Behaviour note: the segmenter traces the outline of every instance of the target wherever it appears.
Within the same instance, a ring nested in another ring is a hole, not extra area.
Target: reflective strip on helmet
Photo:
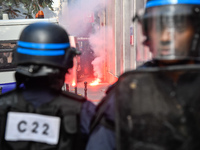
[[[28,49],[22,48],[17,48],[17,52],[23,54],[31,55],[44,56],[57,56],[64,55],[65,54],[65,50],[47,50],[43,51],[39,50]]]
[[[157,6],[167,5],[174,4],[187,4],[200,5],[200,0],[154,0],[147,2],[146,7],[147,8]]]
[[[18,46],[24,47],[26,48],[41,49],[64,49],[70,47],[70,44],[68,43],[35,43],[20,41],[18,41]]]

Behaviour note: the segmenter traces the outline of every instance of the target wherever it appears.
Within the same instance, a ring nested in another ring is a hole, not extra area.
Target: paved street
[[[92,82],[92,80],[90,79],[85,79],[84,81],[80,82],[78,82],[77,87],[77,94],[78,94],[85,97],[85,86],[84,82],[87,82],[87,92],[86,90],[88,100],[92,101],[94,104],[98,104],[105,94],[105,92],[109,85],[108,83],[99,83],[98,85],[92,86],[88,84]],[[73,87],[71,87],[69,88],[71,92],[75,92],[75,88]]]

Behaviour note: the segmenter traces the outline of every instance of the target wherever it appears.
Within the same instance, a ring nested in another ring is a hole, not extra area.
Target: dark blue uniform
[[[108,90],[106,97],[105,97],[97,108],[96,117],[93,122],[92,128],[92,132],[87,145],[86,150],[94,150],[92,149],[99,150],[114,150],[116,149],[116,145],[115,128],[115,104],[115,98],[114,90],[116,83],[115,84],[109,87]],[[158,66],[158,62],[153,60],[145,63],[141,66],[138,67],[137,70],[149,67],[156,67]],[[171,84],[173,82],[166,77],[166,85],[167,83]],[[180,78],[181,82],[185,80],[185,79]],[[168,85],[173,88],[174,85]],[[200,62],[196,62],[194,63],[198,63]]]
[[[26,101],[27,101],[36,107],[38,107],[53,100],[56,96],[55,94],[51,92],[47,89],[40,89],[39,87],[36,89],[24,90],[23,93],[23,95]],[[95,105],[89,101],[85,101],[82,106],[81,112],[80,115],[80,129],[82,134],[83,134],[87,136],[84,138],[89,138],[87,137],[89,134],[89,128],[91,120],[94,115],[95,111]]]
[[[33,88],[17,89],[1,95],[0,100],[1,131],[0,134],[1,140],[0,149],[4,150],[10,147],[10,149],[15,150],[31,148],[36,149],[42,149],[46,146],[46,149],[61,149],[65,148],[69,149],[78,150],[82,149],[84,150],[88,140],[91,119],[94,117],[95,105],[88,101],[84,98],[75,94],[67,92],[61,92],[55,91],[51,89],[38,86]],[[36,131],[31,130],[30,134],[34,132],[39,140],[31,139],[26,140],[23,137],[25,133],[29,133],[30,129],[25,126],[32,124],[26,115],[30,115],[34,115],[38,114],[39,116],[43,115],[50,116],[55,116],[62,119],[60,125],[54,126],[60,128],[58,131],[58,142],[50,143],[48,142],[55,138],[50,137],[51,129],[55,130],[51,123],[47,121],[48,117],[44,118],[44,120],[49,128],[46,129],[46,134],[45,138],[49,139],[49,141],[42,141],[41,137],[45,133],[40,131],[39,127],[44,123],[40,119],[33,121],[39,125]],[[19,126],[19,121],[14,121],[15,127],[12,129],[8,127],[11,127],[8,120],[13,119],[9,114],[17,115],[17,113],[25,113],[23,119],[21,119],[21,122],[26,122]],[[14,143],[13,141],[14,135],[10,132],[4,137],[4,132],[7,131],[17,132],[18,136],[23,138],[21,139],[17,138]],[[8,121],[5,120],[6,117]],[[17,126],[19,128],[14,128]]]
[[[115,96],[112,92],[114,88],[116,83],[114,84],[108,88],[107,93],[107,95],[102,101],[97,108],[97,112],[95,121],[93,123],[92,128],[92,132],[87,145],[86,150],[115,150],[116,148],[116,141],[114,132],[115,128],[114,118],[115,118],[114,108],[115,106],[114,104],[115,100]],[[154,61],[149,61],[136,69],[151,67],[157,66],[157,63]]]

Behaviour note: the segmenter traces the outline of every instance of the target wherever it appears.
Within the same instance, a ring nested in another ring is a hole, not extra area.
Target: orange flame
[[[72,86],[76,86],[76,83],[74,82],[73,81]]]
[[[96,79],[89,84],[89,85],[94,86],[98,85],[99,84],[101,80],[98,78]]]

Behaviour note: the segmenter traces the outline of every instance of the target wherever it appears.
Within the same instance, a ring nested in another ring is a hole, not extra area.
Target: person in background
[[[56,24],[48,22],[39,22],[28,25],[21,33],[16,49],[14,49],[14,61],[17,66],[15,76],[17,84],[16,89],[7,93],[0,95],[0,150],[7,150],[62,150],[66,149],[71,150],[84,150],[88,139],[90,121],[94,114],[95,106],[84,98],[73,93],[61,91],[61,89],[64,84],[65,75],[68,71],[68,69],[73,67],[73,57],[77,55],[78,51],[70,46],[68,34],[62,27]]]
[[[153,56],[152,60],[142,65],[135,71],[128,72],[121,75],[116,83],[108,89],[107,94],[97,107],[95,116],[92,122],[91,129],[91,133],[86,150],[108,150],[123,149],[146,150],[195,149],[199,149],[199,145],[194,142],[198,135],[198,122],[196,121],[195,112],[196,108],[188,114],[189,110],[184,108],[189,108],[193,106],[191,103],[197,104],[200,97],[198,93],[199,88],[199,72],[185,71],[184,68],[189,69],[192,64],[199,64],[200,52],[199,53],[200,21],[200,1],[194,0],[181,0],[177,1],[171,0],[147,0],[144,13],[135,17],[143,28],[143,33],[146,38],[145,45],[148,45]],[[154,116],[154,112],[158,115],[165,113],[161,118],[166,118],[166,121]],[[191,121],[191,127],[188,116],[195,119]],[[161,125],[154,120],[158,120],[164,124]],[[198,65],[194,67],[198,69]],[[168,115],[172,112],[172,116]],[[158,95],[161,97],[154,97]],[[147,116],[153,116],[148,118]],[[158,89],[154,87],[159,87]],[[171,119],[176,118],[176,120]]]

